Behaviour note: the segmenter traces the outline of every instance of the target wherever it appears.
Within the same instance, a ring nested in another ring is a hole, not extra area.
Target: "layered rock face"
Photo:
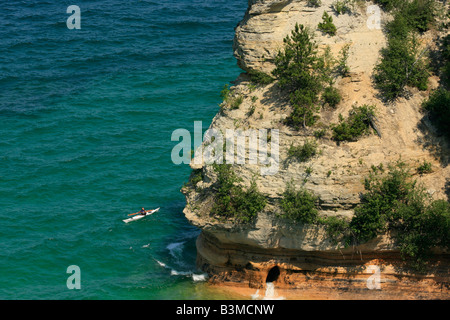
[[[385,37],[381,29],[377,29],[371,16],[366,14],[369,3],[355,9],[354,14],[347,14],[336,16],[331,9],[332,0],[321,1],[321,6],[317,8],[308,5],[307,1],[283,0],[264,0],[260,1],[250,0],[248,9],[244,18],[237,26],[234,41],[234,53],[240,67],[244,70],[258,70],[270,73],[274,68],[274,58],[283,45],[283,38],[293,30],[296,23],[311,27],[316,32],[318,43],[322,46],[330,45],[337,52],[345,43],[352,43],[351,64],[354,72],[363,72],[370,74],[375,63],[378,58],[378,51],[385,45]],[[321,36],[316,26],[322,21],[322,15],[325,10],[334,17],[333,22],[336,26],[338,31],[336,37]],[[387,21],[389,17],[379,10],[381,22]]]
[[[296,131],[282,123],[291,111],[288,100],[275,83],[263,86],[254,86],[244,73],[236,80],[231,94],[244,100],[237,108],[230,108],[225,105],[212,121],[210,128],[224,132],[228,129],[252,130],[257,129],[279,130],[279,157],[276,174],[262,175],[260,170],[263,164],[249,164],[233,165],[234,170],[247,187],[253,179],[269,202],[253,224],[241,224],[220,220],[210,215],[214,200],[213,185],[217,177],[211,166],[194,157],[191,167],[201,173],[202,181],[183,188],[187,203],[184,212],[188,220],[203,230],[197,242],[199,268],[210,274],[212,283],[255,290],[266,288],[267,283],[272,283],[287,296],[298,298],[365,299],[446,299],[450,298],[449,287],[450,254],[437,250],[428,273],[419,275],[407,271],[393,242],[387,234],[357,247],[346,247],[328,239],[324,227],[317,225],[298,225],[280,217],[279,201],[288,181],[305,188],[320,198],[319,215],[351,219],[364,191],[363,181],[372,166],[387,165],[400,159],[414,168],[424,161],[432,163],[433,173],[415,177],[435,199],[447,199],[446,190],[449,183],[450,169],[447,165],[449,150],[445,141],[429,133],[434,131],[420,111],[421,102],[429,93],[411,89],[409,99],[402,98],[394,104],[387,105],[380,101],[371,79],[373,69],[386,42],[382,30],[368,27],[367,2],[354,8],[352,14],[335,15],[330,8],[332,0],[323,0],[320,8],[309,7],[306,1],[270,0],[249,0],[249,7],[244,18],[236,28],[234,51],[240,67],[246,71],[255,70],[270,73],[274,67],[273,60],[286,37],[297,23],[306,25],[317,32],[315,39],[320,49],[328,45],[335,57],[344,45],[350,44],[349,66],[351,71],[350,76],[337,78],[335,85],[342,93],[343,98],[336,109],[322,108],[318,128],[338,122],[339,113],[346,116],[353,105],[375,105],[379,134],[368,135],[355,142],[336,143],[330,139],[330,133],[318,140],[320,153],[307,162],[288,161],[288,150],[291,145],[301,145],[304,141],[314,139],[313,129]],[[332,15],[337,29],[337,35],[332,37],[320,33],[316,28],[325,10]],[[380,270],[381,289],[371,288],[367,281],[375,270]],[[422,42],[433,45],[435,34],[423,35]],[[437,87],[437,77],[430,79],[430,88]],[[381,13],[382,24],[390,18]]]

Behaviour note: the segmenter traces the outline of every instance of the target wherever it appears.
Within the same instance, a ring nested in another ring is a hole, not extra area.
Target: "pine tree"
[[[301,126],[306,127],[314,124],[317,119],[316,113],[320,109],[317,105],[321,91],[323,90],[323,82],[328,81],[323,76],[326,66],[326,64],[323,57],[318,55],[317,46],[310,31],[302,25],[296,24],[295,29],[291,32],[291,36],[287,36],[284,40],[284,50],[280,51],[275,60],[276,67],[272,74],[279,80],[280,87],[287,90],[290,95],[290,101],[293,106],[293,113],[286,119],[286,123],[293,126],[298,129]]]
[[[318,28],[323,32],[331,35],[335,35],[337,30],[336,26],[333,23],[333,19],[325,10],[322,17],[323,20],[324,21],[318,24]]]

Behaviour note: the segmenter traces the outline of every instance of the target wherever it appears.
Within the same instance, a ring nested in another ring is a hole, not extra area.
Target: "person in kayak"
[[[146,215],[146,210],[143,208],[140,208],[142,209],[138,212],[142,215]]]

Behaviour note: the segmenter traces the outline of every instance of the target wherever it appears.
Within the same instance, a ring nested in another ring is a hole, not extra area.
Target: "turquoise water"
[[[195,299],[222,298],[210,292],[195,266],[195,240],[199,231],[188,223],[182,212],[185,202],[179,190],[190,174],[188,165],[175,166],[171,160],[171,150],[177,143],[171,141],[171,133],[179,127],[193,132],[193,121],[203,121],[205,130],[218,109],[221,88],[241,73],[232,54],[232,41],[236,24],[242,19],[247,5],[247,0],[99,1],[48,1],[40,0],[12,1],[0,0],[0,13],[0,194],[0,299]],[[74,4],[81,8],[81,30],[69,30],[66,25],[67,7]],[[76,264],[81,270],[81,290],[68,290],[66,268]],[[122,220],[143,206],[147,209],[161,207],[160,213],[126,225]]]

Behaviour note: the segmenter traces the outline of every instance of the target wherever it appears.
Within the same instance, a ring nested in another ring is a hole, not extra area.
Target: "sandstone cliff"
[[[368,29],[366,7],[372,3],[359,2],[351,14],[335,15],[330,8],[332,0],[323,0],[318,8],[308,6],[306,1],[284,0],[249,0],[249,6],[244,18],[235,29],[234,52],[240,67],[247,71],[256,70],[268,73],[274,69],[274,57],[282,46],[284,37],[290,33],[296,23],[307,25],[317,31],[315,40],[321,48],[329,45],[335,57],[344,45],[350,44],[349,66],[351,71],[350,76],[336,78],[336,85],[344,97],[335,110],[323,108],[320,113],[320,124],[338,123],[338,114],[346,115],[354,104],[367,104],[376,106],[377,124],[380,134],[366,136],[356,142],[347,142],[337,145],[328,134],[318,140],[320,153],[306,163],[286,161],[288,147],[313,138],[313,130],[295,130],[282,123],[292,108],[275,83],[255,87],[244,73],[234,83],[233,94],[244,98],[237,109],[224,107],[213,119],[210,127],[223,131],[227,129],[279,129],[279,171],[273,175],[259,175],[259,165],[235,165],[234,169],[248,186],[255,173],[257,186],[268,198],[268,204],[253,224],[244,225],[217,219],[209,215],[213,202],[213,193],[207,192],[217,177],[209,165],[191,163],[193,168],[201,171],[202,179],[196,187],[188,186],[183,188],[187,203],[184,213],[192,224],[202,229],[197,245],[199,267],[210,274],[211,282],[246,288],[249,292],[265,288],[267,282],[273,282],[277,290],[285,290],[282,295],[300,298],[362,299],[391,298],[405,299],[410,298],[449,298],[449,255],[441,251],[435,255],[433,269],[424,275],[411,274],[404,269],[397,249],[387,234],[357,247],[346,248],[329,240],[323,227],[314,225],[297,225],[280,217],[278,203],[288,181],[304,187],[320,197],[320,215],[350,219],[364,189],[362,182],[372,165],[387,164],[400,159],[414,167],[425,160],[432,164],[433,173],[416,177],[436,199],[447,199],[450,170],[448,163],[449,151],[445,141],[433,135],[433,129],[420,111],[420,103],[430,92],[410,89],[410,96],[388,105],[382,102],[372,84],[372,71],[386,42],[382,29]],[[335,36],[324,35],[316,29],[324,11],[331,13],[338,31]],[[370,264],[381,267],[381,290],[369,290],[365,282],[371,274],[367,269]],[[436,31],[431,31],[422,36],[422,42],[433,45]],[[430,89],[437,87],[437,77],[430,77]],[[391,18],[381,11],[381,23]]]

